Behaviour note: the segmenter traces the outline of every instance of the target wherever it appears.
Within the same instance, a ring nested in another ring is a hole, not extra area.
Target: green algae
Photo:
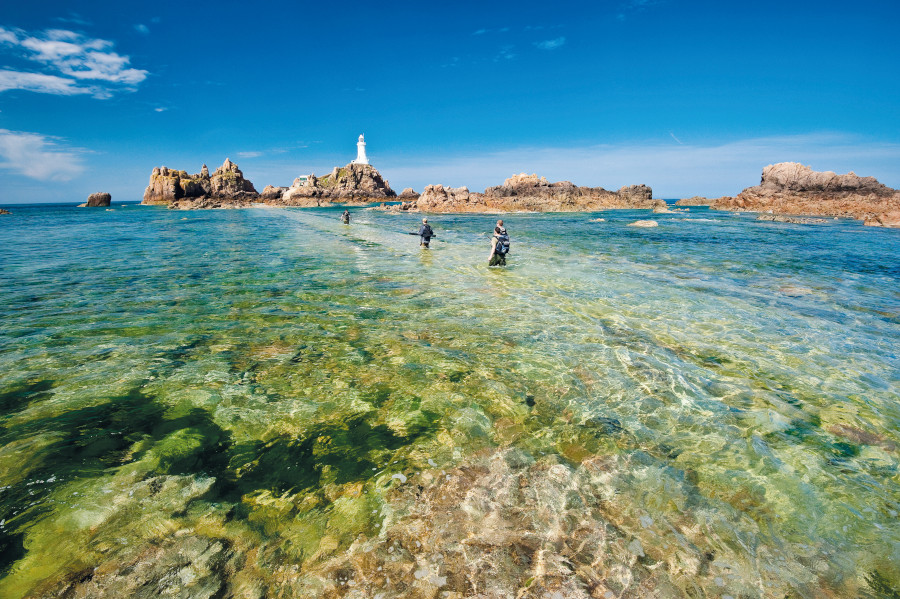
[[[226,597],[250,588],[259,595],[316,590],[340,597],[341,581],[381,580],[370,591],[398,593],[377,570],[427,595],[442,578],[457,593],[473,592],[470,584],[518,585],[534,593],[571,592],[553,566],[558,556],[578,566],[565,575],[598,589],[625,593],[630,578],[675,596],[766,596],[770,588],[806,597],[825,587],[839,596],[897,588],[895,571],[870,555],[890,554],[896,531],[896,450],[894,390],[861,384],[828,365],[824,352],[797,350],[799,332],[784,337],[781,318],[772,325],[756,298],[717,280],[721,290],[693,314],[670,306],[694,301],[665,286],[644,289],[660,267],[645,257],[628,264],[609,258],[602,283],[588,275],[595,265],[574,255],[556,271],[523,258],[500,276],[467,265],[466,243],[437,249],[426,267],[389,232],[395,222],[358,223],[350,237],[329,232],[329,220],[309,212],[246,211],[244,215],[207,216],[227,233],[205,226],[194,258],[163,245],[158,273],[132,282],[135,297],[121,296],[122,314],[97,315],[92,306],[46,292],[32,309],[53,347],[13,330],[2,360],[28,352],[13,380],[0,386],[3,416],[0,446],[5,571],[0,594],[15,597],[93,583],[78,577],[97,569],[98,579],[182,550],[219,556],[197,575]],[[872,343],[867,363],[857,362],[858,347],[836,361],[845,369],[887,379],[892,359]],[[832,327],[820,324],[814,345],[841,347],[849,336],[863,342],[873,329]],[[466,551],[485,567],[466,583]],[[410,265],[439,272],[440,284],[426,284]],[[532,231],[532,256],[550,233]],[[447,520],[445,529],[424,524],[439,514]],[[64,316],[53,316],[57,301],[70,302]],[[166,215],[159,228],[181,226]],[[529,533],[514,535],[504,519]]]

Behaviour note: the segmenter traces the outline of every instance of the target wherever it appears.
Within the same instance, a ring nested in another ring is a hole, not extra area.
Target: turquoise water
[[[351,227],[338,224],[339,209],[251,209],[184,212],[130,205],[90,210],[64,206],[16,206],[0,220],[2,325],[0,341],[0,596],[158,596],[496,597],[890,597],[900,592],[900,233],[840,219],[817,227],[756,221],[754,216],[695,209],[653,216],[659,228],[628,227],[647,211],[505,215],[514,244],[505,269],[487,269],[493,215],[432,215],[438,238],[426,252],[412,235],[420,216],[355,210]]]

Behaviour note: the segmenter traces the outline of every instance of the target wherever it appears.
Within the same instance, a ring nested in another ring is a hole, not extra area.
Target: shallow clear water
[[[426,252],[417,247],[417,216],[356,210],[351,227],[338,224],[339,209],[272,209],[182,212],[130,205],[109,210],[20,205],[0,220],[2,325],[0,351],[0,597],[61,596],[68,588],[113,596],[124,588],[182,589],[183,596],[552,596],[887,596],[900,589],[900,233],[841,220],[815,227],[756,221],[753,216],[705,210],[655,215],[657,229],[627,227],[646,211],[504,216],[514,244],[507,269],[487,268],[492,215],[433,215],[437,239]]]

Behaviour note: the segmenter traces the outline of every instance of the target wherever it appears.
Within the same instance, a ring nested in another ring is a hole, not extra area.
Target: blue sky
[[[900,187],[900,1],[888,0],[741,3],[676,0],[621,0],[547,3],[301,2],[117,2],[96,1],[5,5],[0,15],[0,204],[41,201],[82,201],[92,191],[110,191],[114,201],[139,200],[153,167],[161,165],[198,172],[203,162],[214,168],[230,157],[258,187],[289,184],[299,174],[326,172],[355,158],[356,136],[365,133],[370,159],[396,190],[436,183],[481,190],[521,171],[611,189],[642,182],[653,187],[656,198],[732,195],[756,183],[765,165],[790,159],[824,170],[872,175],[891,187]]]

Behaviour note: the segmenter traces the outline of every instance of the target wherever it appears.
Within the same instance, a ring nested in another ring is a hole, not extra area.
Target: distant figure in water
[[[509,251],[510,245],[510,239],[504,226],[502,220],[498,220],[492,236],[492,242],[491,253],[489,259],[489,266],[506,266],[506,256]]]
[[[423,218],[418,234],[420,237],[420,246],[425,248],[429,248],[431,238],[436,236],[428,222],[427,218]]]
[[[350,214],[348,209],[345,209],[340,218],[342,223],[346,225],[350,225]]]

